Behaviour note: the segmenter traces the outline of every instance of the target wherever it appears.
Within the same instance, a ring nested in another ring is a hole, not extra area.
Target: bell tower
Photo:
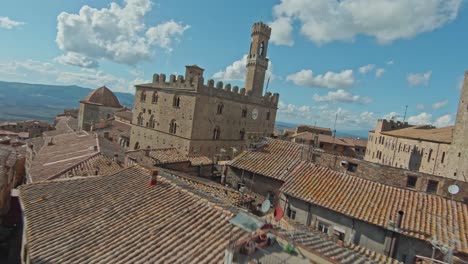
[[[453,138],[451,146],[449,151],[450,157],[449,161],[451,162],[450,169],[454,170],[452,175],[457,179],[468,181],[468,69],[464,76],[464,80],[461,92],[455,125],[453,131]]]
[[[250,50],[247,59],[247,71],[245,85],[246,91],[252,91],[252,96],[259,97],[263,96],[263,88],[265,77],[265,73],[268,67],[267,51],[268,47],[268,43],[271,33],[271,28],[262,22],[258,22],[252,25],[251,41]]]

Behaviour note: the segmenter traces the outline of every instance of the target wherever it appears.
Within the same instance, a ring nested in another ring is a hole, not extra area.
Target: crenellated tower
[[[261,22],[257,22],[252,26],[251,41],[250,50],[247,59],[247,72],[246,76],[245,87],[247,92],[251,91],[251,95],[257,97],[261,97],[263,94],[263,88],[265,77],[265,73],[268,68],[268,61],[267,55],[268,43],[271,33],[271,28],[265,24]]]

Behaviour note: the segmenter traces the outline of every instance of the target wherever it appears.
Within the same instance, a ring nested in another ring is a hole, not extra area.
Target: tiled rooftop
[[[276,179],[283,180],[288,169],[292,169],[301,159],[307,159],[309,149],[306,146],[291,142],[267,138],[266,143],[262,148],[249,150],[239,155],[230,162],[230,166],[266,176]]]
[[[189,161],[190,161],[192,166],[205,165],[210,165],[214,164],[212,160],[206,156],[190,155],[187,156],[187,157]]]
[[[428,128],[428,126],[416,126],[412,127],[406,128],[390,131],[382,132],[382,134],[397,137],[420,140],[430,141],[443,143],[447,144],[451,144],[452,140],[452,135],[454,127],[455,126],[451,126],[439,128]]]
[[[348,175],[306,162],[302,162],[290,172],[289,180],[281,187],[280,191],[291,196],[369,223],[389,229],[390,220],[395,220],[397,214],[401,209],[404,213],[401,231],[405,235],[430,242],[431,238],[436,235],[439,241],[446,244],[450,241],[455,244],[458,252],[468,253],[468,205],[433,195],[389,186]]]
[[[81,177],[85,176],[102,175],[107,175],[115,173],[121,170],[123,168],[119,164],[115,162],[111,159],[99,153],[73,166],[74,167],[66,168],[65,170],[53,177],[49,178],[49,180],[63,178]]]
[[[149,186],[150,178],[148,171],[136,166],[108,176],[81,178],[24,185],[20,186],[20,196],[27,225],[28,248],[32,263],[157,263],[223,263],[224,252],[230,238],[246,234],[243,230],[228,221],[234,216],[232,212],[160,176],[155,186]]]

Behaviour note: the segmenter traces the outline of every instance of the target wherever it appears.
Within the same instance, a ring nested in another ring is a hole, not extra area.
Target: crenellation
[[[233,89],[233,93],[238,94],[239,94],[239,87],[238,86],[234,86]]]
[[[208,88],[214,88],[214,80],[213,79],[209,79],[207,83]]]
[[[185,82],[184,77],[183,75],[178,75],[177,78],[177,83],[181,84]]]
[[[166,75],[164,74],[160,74],[158,83],[165,83],[166,81]]]
[[[240,93],[243,97],[246,93],[246,89],[245,88],[241,88],[240,91]]]
[[[222,81],[218,81],[216,84],[216,89],[222,89],[223,87],[223,82]]]
[[[227,84],[224,86],[224,90],[227,92],[231,92],[231,84]]]
[[[170,77],[170,83],[175,83],[176,81],[176,76],[173,74],[171,74]]]
[[[158,83],[159,81],[159,75],[157,74],[153,74],[153,83]]]

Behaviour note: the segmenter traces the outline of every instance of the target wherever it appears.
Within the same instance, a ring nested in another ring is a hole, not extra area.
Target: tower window
[[[259,54],[260,56],[264,56],[265,50],[264,40],[263,42],[262,40],[259,50]]]
[[[431,149],[430,149],[427,160],[427,162],[431,162],[430,161],[432,154],[433,150]]]
[[[444,163],[445,157],[445,152],[443,152],[442,155],[441,159],[441,163]]]
[[[137,118],[137,125],[142,126],[144,121],[143,117],[141,112],[140,112]]]
[[[152,103],[155,104],[158,102],[158,98],[159,98],[158,92],[154,92],[152,96]]]
[[[220,115],[223,113],[223,108],[224,108],[223,104],[218,104],[217,109],[217,114]]]
[[[179,108],[180,106],[180,96],[176,95],[174,95],[173,102],[173,107]]]
[[[177,132],[177,124],[175,119],[173,119],[170,124],[169,133],[174,134],[178,133]]]
[[[245,138],[245,129],[242,129],[240,132],[240,140],[244,140]]]
[[[270,112],[269,110],[266,114],[266,120],[270,120]]]
[[[140,100],[141,102],[145,102],[146,100],[146,92],[144,91],[143,90],[140,96]]]
[[[220,129],[221,128],[217,127],[213,130],[213,139],[215,140],[219,140],[220,136]]]
[[[149,127],[151,128],[155,128],[155,121],[154,116],[153,114],[150,118],[149,123]]]

